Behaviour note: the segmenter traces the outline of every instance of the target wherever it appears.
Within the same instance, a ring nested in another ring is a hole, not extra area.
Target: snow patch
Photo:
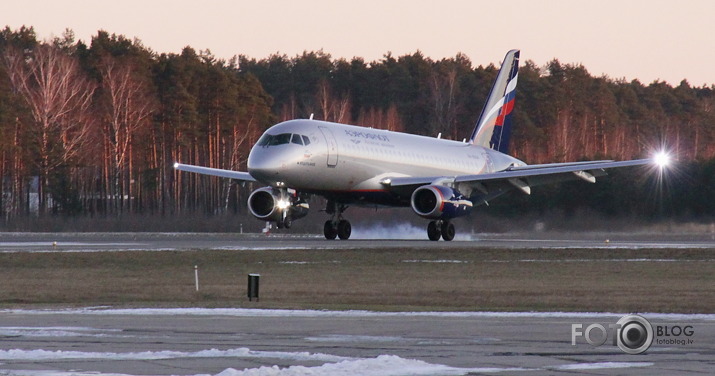
[[[689,260],[667,259],[657,259],[640,258],[636,259],[530,259],[508,260],[488,260],[485,262],[498,263],[514,263],[518,262],[531,263],[578,263],[585,262],[583,263],[602,262],[616,262],[620,263],[625,262],[713,262],[715,259],[699,259]]]
[[[328,362],[336,362],[355,359],[352,358],[320,353],[267,351],[256,351],[245,348],[237,348],[225,350],[212,349],[193,352],[169,351],[153,351],[120,353],[106,352],[52,351],[39,349],[35,350],[24,350],[20,349],[0,350],[0,360],[17,360],[36,361],[79,359],[144,360],[152,360],[186,358],[271,358],[303,361],[308,360]]]
[[[407,263],[469,263],[468,261],[460,260],[440,259],[438,260],[403,260],[400,262]]]
[[[77,337],[81,336],[90,337],[101,337],[114,336],[111,334],[107,334],[107,332],[122,332],[118,329],[98,329],[83,327],[0,327],[0,336],[13,337]]]
[[[69,371],[45,370],[1,370],[0,375],[7,376],[133,376],[133,375],[118,373],[100,373],[92,371]]]
[[[283,368],[276,366],[241,370],[227,369],[216,376],[303,376],[307,375],[316,376],[368,375],[373,376],[440,375],[465,375],[469,373],[488,373],[522,371],[530,370],[523,368],[459,368],[436,364],[432,364],[419,360],[401,358],[393,355],[381,355],[375,358],[348,360],[314,367],[294,366]]]
[[[50,248],[62,246],[82,246],[113,247],[136,246],[145,246],[149,244],[143,243],[113,243],[91,242],[0,242],[0,249],[5,247],[9,248],[28,247],[46,247]]]
[[[308,337],[304,340],[315,342],[345,343],[366,342],[402,342],[406,340],[402,337],[379,336],[357,335],[324,335],[326,336]]]
[[[581,363],[564,365],[552,367],[549,369],[560,370],[588,370],[605,369],[626,368],[647,367],[651,366],[655,363],[649,362],[601,362],[599,363]]]
[[[333,260],[331,261],[282,261],[278,262],[278,264],[297,265],[318,264],[339,264],[342,262],[337,260]]]

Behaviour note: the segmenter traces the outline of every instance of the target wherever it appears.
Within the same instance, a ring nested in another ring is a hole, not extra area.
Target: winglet
[[[511,50],[506,55],[501,68],[491,90],[484,107],[469,140],[471,144],[479,145],[493,149],[507,154],[511,128],[511,117],[514,105],[517,81],[518,77],[519,50]]]

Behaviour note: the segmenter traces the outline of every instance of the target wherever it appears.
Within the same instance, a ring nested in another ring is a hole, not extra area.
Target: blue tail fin
[[[507,53],[501,68],[495,81],[473,132],[470,138],[470,143],[494,149],[503,153],[507,153],[508,149],[511,127],[511,121],[514,104],[518,74],[519,50],[512,50]]]

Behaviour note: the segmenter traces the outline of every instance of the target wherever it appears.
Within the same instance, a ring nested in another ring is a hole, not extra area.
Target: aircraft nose
[[[275,157],[275,155],[267,153],[259,147],[256,147],[250,152],[247,165],[249,173],[255,178],[261,180],[272,180],[280,172],[283,163]]]

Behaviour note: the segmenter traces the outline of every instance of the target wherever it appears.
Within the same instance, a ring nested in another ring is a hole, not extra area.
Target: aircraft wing
[[[502,171],[491,173],[470,175],[450,176],[414,177],[399,177],[383,179],[382,184],[394,188],[431,184],[442,181],[486,186],[506,184],[518,188],[527,193],[529,187],[544,184],[579,179],[595,183],[595,177],[607,175],[605,170],[611,168],[646,165],[655,163],[652,159],[642,159],[626,161],[613,161],[607,160],[599,161],[531,165],[511,167]]]
[[[205,167],[185,164],[175,163],[174,166],[175,170],[197,173],[200,174],[216,176],[225,178],[229,178],[244,181],[252,182],[256,181],[248,172],[244,172],[212,168]]]

